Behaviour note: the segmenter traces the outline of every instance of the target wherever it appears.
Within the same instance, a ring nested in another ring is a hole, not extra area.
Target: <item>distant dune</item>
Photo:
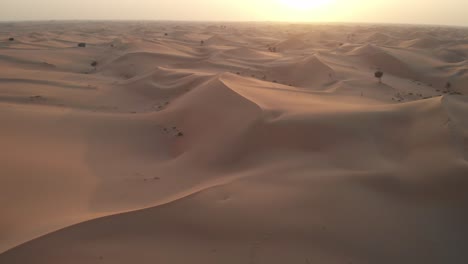
[[[125,263],[217,263],[431,264],[464,264],[468,262],[468,102],[468,28],[361,25],[317,25],[254,23],[122,22],[42,22],[0,23],[0,264]],[[378,70],[384,73],[381,84],[373,74]]]

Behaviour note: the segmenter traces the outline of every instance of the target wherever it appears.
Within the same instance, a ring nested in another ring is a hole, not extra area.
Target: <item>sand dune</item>
[[[318,57],[315,54],[307,57],[288,61],[284,63],[279,63],[270,67],[269,72],[269,76],[274,76],[282,83],[303,87],[313,87],[316,89],[320,88],[324,84],[329,84],[335,80],[335,71]]]
[[[402,44],[403,47],[412,48],[433,49],[441,46],[445,43],[433,37],[426,37],[414,39],[403,43]]]
[[[409,79],[419,79],[420,77],[409,65],[404,62],[397,56],[393,53],[389,52],[389,50],[370,44],[357,48],[348,54],[350,55],[359,57],[361,61],[363,61],[368,65],[376,69],[380,69],[392,75]]]
[[[255,61],[264,60],[273,60],[279,57],[280,57],[280,55],[276,53],[266,51],[249,49],[250,48],[241,47],[243,48],[238,48],[225,51],[224,54],[227,55],[232,58],[239,58],[243,60],[251,60]]]
[[[300,36],[295,36],[282,41],[281,41],[274,46],[276,46],[278,50],[285,51],[295,50],[307,48],[308,46]]]
[[[119,22],[26,22],[0,25],[0,147],[0,263],[365,263],[466,263],[468,184],[468,77],[466,29],[375,25],[314,25],[258,23]],[[380,84],[373,74],[379,68],[385,73]],[[87,42],[86,48],[77,47],[78,42]]]
[[[212,36],[206,40],[204,40],[205,43],[209,45],[226,46],[230,46],[234,44],[233,42],[218,34]]]

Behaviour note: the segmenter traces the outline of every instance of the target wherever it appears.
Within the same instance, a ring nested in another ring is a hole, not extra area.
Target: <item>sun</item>
[[[285,6],[296,9],[301,10],[306,10],[316,8],[328,4],[333,1],[331,0],[278,0],[279,2]]]

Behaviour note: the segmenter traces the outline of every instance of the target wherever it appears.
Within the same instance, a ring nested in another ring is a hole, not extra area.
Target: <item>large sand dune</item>
[[[232,24],[165,22],[57,22],[0,23],[0,263],[321,263],[386,263],[463,264],[468,262],[468,96],[468,28],[371,25],[314,25],[255,23]],[[373,76],[377,69],[385,72],[382,84]],[[76,46],[81,42],[88,44],[83,48]]]

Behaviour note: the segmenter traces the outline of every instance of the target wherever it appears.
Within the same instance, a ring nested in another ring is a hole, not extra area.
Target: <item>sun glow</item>
[[[328,4],[332,2],[332,0],[278,0],[279,2],[285,6],[296,9],[300,10],[304,10],[311,9],[323,6]]]

